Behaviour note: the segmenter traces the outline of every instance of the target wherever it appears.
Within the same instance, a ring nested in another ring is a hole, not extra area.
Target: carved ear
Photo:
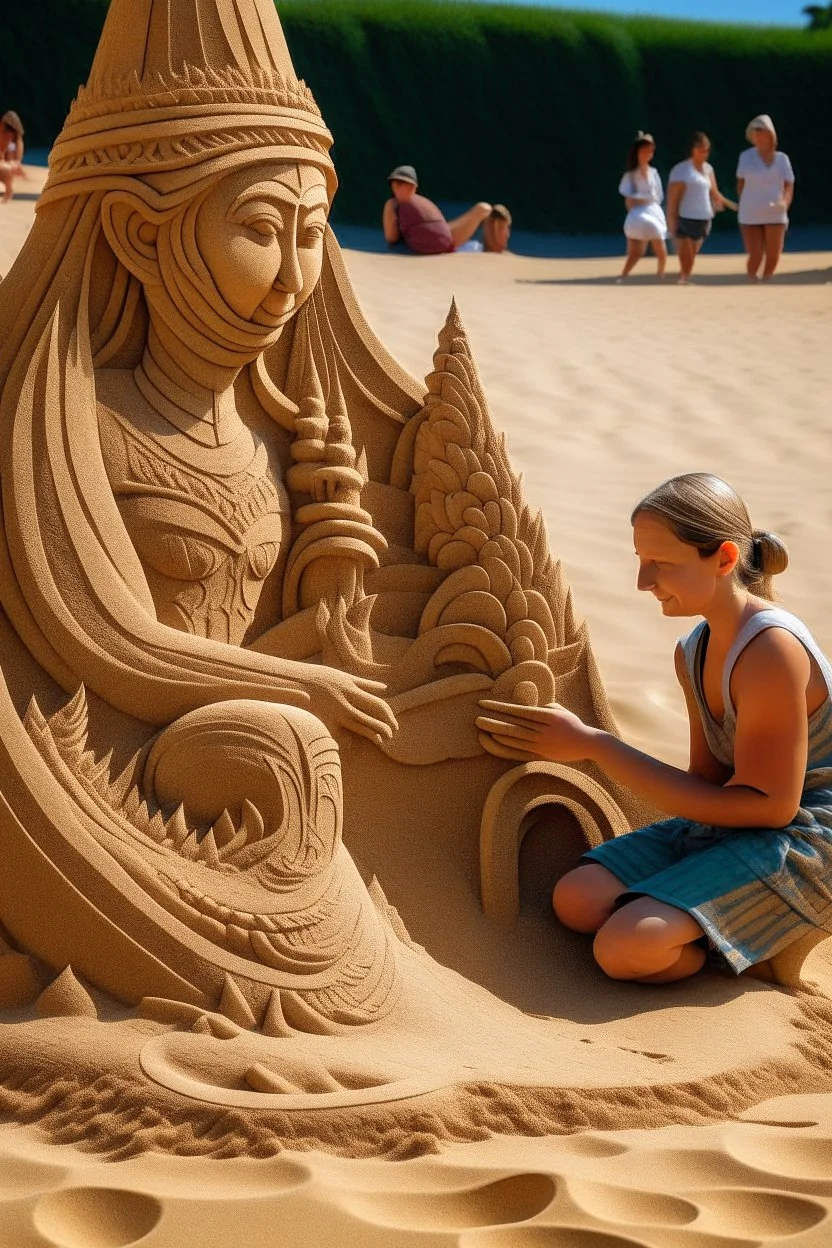
[[[164,218],[144,204],[139,197],[123,192],[115,192],[106,197],[102,206],[102,223],[105,235],[115,255],[128,270],[143,284],[160,284],[161,278],[157,248],[158,228]]]

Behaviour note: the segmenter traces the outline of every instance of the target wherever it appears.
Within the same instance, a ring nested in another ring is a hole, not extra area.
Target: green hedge
[[[336,137],[335,157],[342,185],[335,208],[340,221],[376,222],[389,168],[403,161],[417,165],[426,194],[448,201],[501,200],[511,205],[519,226],[542,230],[593,232],[620,228],[621,205],[615,190],[628,144],[636,128],[651,129],[659,141],[657,164],[663,174],[682,155],[691,129],[707,129],[714,142],[714,163],[723,188],[730,194],[747,119],[761,110],[773,115],[800,182],[792,220],[810,224],[832,221],[832,172],[826,159],[832,115],[832,32],[720,25],[439,0],[277,0],[298,71],[309,82]],[[4,14],[4,37],[0,42],[0,78],[5,104],[23,115],[30,143],[45,144],[56,134],[75,89],[87,73],[108,0],[36,0]]]

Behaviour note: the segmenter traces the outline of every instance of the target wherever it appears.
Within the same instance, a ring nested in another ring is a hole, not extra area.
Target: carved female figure
[[[57,687],[82,692],[51,726],[33,703],[25,725],[58,783],[97,825],[93,835],[133,878],[185,927],[153,955],[176,969],[176,992],[220,992],[226,972],[260,1014],[275,984],[287,990],[296,1010],[335,1022],[365,1021],[390,1007],[395,978],[390,939],[340,841],[341,801],[337,748],[321,725],[390,738],[396,721],[374,682],[288,656],[279,636],[286,573],[304,504],[328,524],[329,554],[338,555],[346,527],[352,543],[352,577],[384,542],[356,501],[363,481],[344,419],[330,419],[334,373],[324,394],[312,349],[308,316],[289,356],[302,393],[299,405],[278,390],[261,362],[320,285],[334,176],[329,134],[307,88],[295,79],[273,4],[261,0],[113,0],[88,86],[81,91],[56,146],[36,225],[18,265],[3,286],[0,310],[3,528],[1,604],[21,643]],[[104,712],[166,730],[134,755],[127,787],[90,779],[90,758],[66,744]],[[34,949],[42,938],[8,898],[2,917]],[[3,737],[23,750],[17,718],[4,689]],[[125,996],[136,995],[122,966],[105,985]],[[37,800],[47,826],[54,826],[41,777]],[[92,931],[67,950],[83,962]],[[107,917],[121,924],[129,887]],[[136,848],[154,861],[151,873],[134,861]],[[293,648],[303,659],[321,646],[297,642]],[[213,946],[181,952],[193,935]],[[294,458],[287,489],[280,464]],[[25,751],[10,773],[26,774]],[[229,878],[246,872],[246,890]]]

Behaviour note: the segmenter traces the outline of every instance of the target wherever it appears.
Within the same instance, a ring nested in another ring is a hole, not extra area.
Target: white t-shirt
[[[660,176],[655,168],[649,165],[646,180],[640,168],[624,173],[619,186],[619,193],[626,198],[636,198],[647,202],[639,206],[644,206],[648,203],[661,204],[663,199],[663,190]]]
[[[711,192],[713,169],[709,163],[704,163],[700,171],[696,168],[691,158],[674,166],[669,174],[669,184],[680,181],[685,187],[678,210],[679,217],[697,220],[711,220],[715,214],[711,200]]]
[[[745,181],[740,197],[738,218],[740,224],[788,224],[787,209],[779,203],[785,182],[794,183],[794,173],[788,155],[776,150],[771,165],[765,162],[755,147],[740,153],[736,177]]]

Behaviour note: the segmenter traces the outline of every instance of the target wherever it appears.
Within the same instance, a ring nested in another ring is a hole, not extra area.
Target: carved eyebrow
[[[278,182],[263,182],[247,188],[238,197],[230,207],[229,212],[233,213],[251,201],[267,202],[271,201],[289,205],[293,207],[299,203],[299,196],[296,192]]]

